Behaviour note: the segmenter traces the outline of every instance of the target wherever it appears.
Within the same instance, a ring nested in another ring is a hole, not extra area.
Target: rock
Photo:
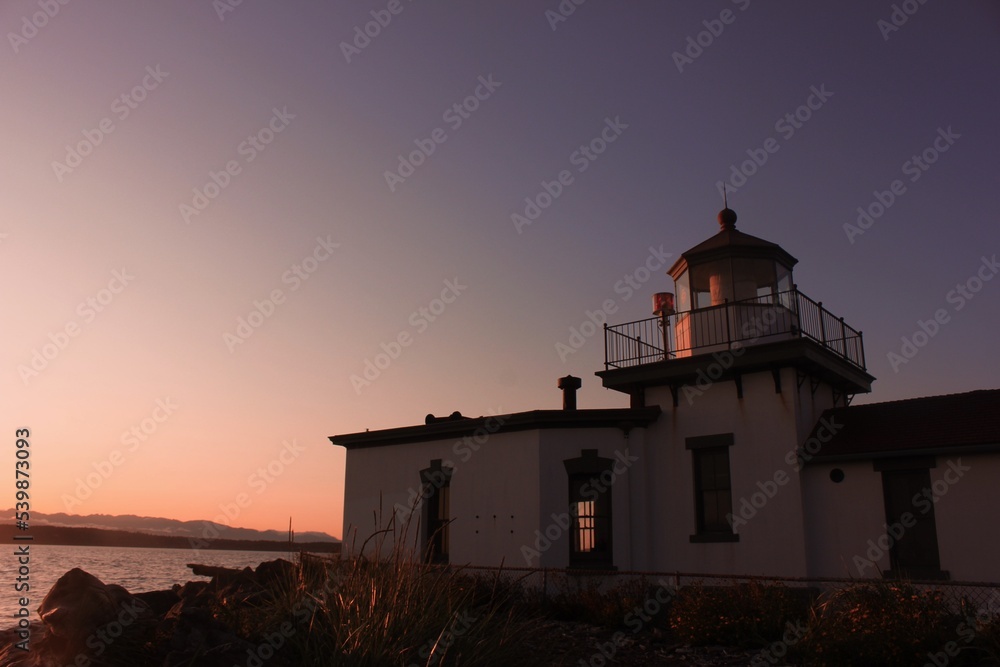
[[[181,599],[179,593],[180,588],[178,585],[175,589],[137,593],[133,595],[147,604],[154,616],[161,617],[165,614]]]
[[[227,583],[231,581],[252,577],[253,573],[252,569],[248,567],[242,569],[238,569],[215,566],[211,566],[196,564],[187,564],[195,575],[212,577],[214,583]]]
[[[233,623],[232,613],[245,613],[265,607],[273,595],[268,589],[274,582],[291,581],[297,567],[288,561],[278,560],[260,565],[256,570],[193,565],[194,574],[213,576],[211,581],[197,581],[174,586],[169,590],[132,594],[120,586],[107,584],[77,567],[61,577],[47,594],[38,609],[43,623],[32,623],[30,652],[16,649],[16,628],[0,632],[0,667],[63,667],[67,665],[87,665],[94,667],[117,664],[216,667],[245,664],[259,647],[239,635],[239,624],[227,625],[221,618]],[[288,664],[275,656],[271,666],[278,667]]]
[[[69,656],[76,654],[87,654],[100,644],[109,644],[137,619],[150,613],[149,606],[145,602],[131,595],[122,586],[105,584],[96,577],[78,568],[74,568],[60,578],[45,597],[37,610],[47,630],[46,648],[56,656]]]

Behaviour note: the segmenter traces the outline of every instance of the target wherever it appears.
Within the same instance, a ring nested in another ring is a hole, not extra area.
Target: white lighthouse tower
[[[643,523],[633,527],[633,534],[650,536],[634,543],[634,561],[688,572],[738,571],[806,576],[808,572],[806,526],[798,452],[825,409],[848,404],[853,394],[870,391],[874,378],[867,373],[861,333],[798,290],[791,274],[797,260],[780,246],[736,229],[737,214],[727,207],[718,216],[720,231],[686,252],[670,269],[676,299],[666,292],[654,296],[654,318],[605,327],[606,369],[597,373],[605,387],[629,394],[632,408],[660,407],[661,415],[631,452],[646,463],[630,482],[633,507],[643,507]],[[781,551],[774,550],[775,534],[787,538]]]

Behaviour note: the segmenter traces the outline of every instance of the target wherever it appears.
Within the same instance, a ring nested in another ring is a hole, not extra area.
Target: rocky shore
[[[248,642],[238,620],[245,615],[260,614],[283,585],[301,575],[297,565],[282,559],[241,570],[190,564],[195,575],[211,577],[211,581],[194,581],[165,590],[133,594],[118,585],[105,583],[81,569],[72,569],[57,581],[38,608],[40,620],[0,632],[0,665],[6,667],[160,667],[217,666],[278,667],[295,664],[282,649],[281,619],[273,620],[275,631],[261,643]],[[600,647],[614,646],[614,665],[746,665],[752,656],[749,652],[721,647],[691,648],[652,635],[613,646],[611,630],[587,624],[539,619],[538,633],[530,641],[533,655],[542,657],[541,664],[574,666],[602,656]]]
[[[256,570],[237,570],[190,565],[195,575],[212,576],[212,581],[192,581],[168,590],[131,594],[121,586],[105,583],[81,569],[73,569],[61,577],[45,597],[38,610],[41,620],[0,632],[0,665],[14,667],[78,667],[160,665],[171,667],[183,665],[225,666],[254,664],[250,657],[259,652],[259,646],[245,641],[217,617],[220,602],[239,600],[248,606],[261,596],[267,596],[273,582],[290,579],[296,566],[284,559],[262,563]],[[280,660],[271,660],[268,665],[288,664]]]

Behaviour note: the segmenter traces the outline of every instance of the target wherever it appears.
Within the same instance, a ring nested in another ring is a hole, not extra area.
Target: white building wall
[[[618,460],[621,474],[614,476],[610,489],[612,494],[612,542],[613,564],[620,569],[634,569],[636,565],[632,557],[633,519],[646,515],[646,509],[633,496],[633,478],[645,463],[642,458],[643,429],[632,429],[627,440],[620,428],[554,429],[542,431],[541,462],[539,481],[539,494],[541,501],[539,516],[540,531],[545,537],[541,544],[552,543],[530,564],[523,558],[517,564],[521,566],[564,568],[569,565],[570,543],[569,531],[559,527],[566,522],[553,516],[566,515],[569,509],[568,478],[563,461],[580,457],[582,449],[596,449],[599,457]],[[636,461],[630,463],[629,456],[638,457]]]
[[[934,506],[938,537],[941,568],[948,571],[954,580],[1000,582],[1000,533],[996,528],[995,513],[1000,506],[1000,454],[987,455],[937,456],[937,466],[929,472],[937,501]]]
[[[799,427],[796,417],[796,386],[794,370],[782,369],[782,393],[776,393],[770,371],[743,375],[743,399],[738,398],[734,381],[717,382],[699,395],[679,393],[679,405],[674,409],[669,388],[650,388],[646,394],[647,404],[659,404],[665,412],[648,430],[645,443],[652,462],[649,509],[653,513],[654,569],[696,572],[805,576],[806,572],[804,521],[800,499],[800,480],[785,456],[797,448]],[[690,536],[695,533],[693,465],[692,452],[685,448],[685,438],[733,432],[735,444],[729,449],[734,514],[747,522],[738,526],[739,542],[690,543]],[[768,495],[758,484],[775,491]],[[745,499],[748,509],[741,509]]]
[[[538,527],[537,510],[539,503],[539,432],[535,430],[493,434],[466,462],[456,461],[451,488],[451,509],[453,520],[451,538],[451,563],[491,566],[520,564],[521,548]]]
[[[891,566],[888,551],[883,548],[887,543],[881,472],[875,471],[871,461],[814,465],[806,466],[804,477],[806,511],[809,517],[808,547],[811,576],[846,577],[876,577]],[[937,531],[941,569],[949,572],[951,579],[962,581],[995,581],[1000,575],[1000,536],[990,527],[989,512],[1000,505],[1000,456],[988,455],[937,456],[935,468],[930,469],[930,479],[936,501],[933,506]],[[844,480],[838,484],[831,482],[829,474],[835,467],[844,471]],[[914,504],[914,513],[919,513],[926,503]]]
[[[529,540],[538,526],[539,489],[538,454],[538,430],[492,434],[481,443],[444,440],[348,450],[345,490],[345,551],[360,548],[365,539],[379,528],[387,526],[394,507],[409,508],[420,492],[420,471],[429,467],[432,460],[439,459],[454,469],[450,485],[450,506],[452,522],[449,534],[450,562],[497,566],[504,560],[509,564],[521,559],[520,546]],[[419,528],[423,505],[418,504],[410,519],[407,545],[422,545]],[[381,502],[383,524],[377,525],[375,516]]]
[[[885,531],[885,515],[882,491],[881,473],[875,472],[871,461],[823,464],[807,464],[802,471],[804,508],[807,518],[807,531],[808,575],[812,577],[879,577],[881,572],[889,568],[889,555],[872,551],[869,555],[868,539],[876,541]],[[830,478],[830,472],[837,468],[845,472],[843,481],[835,484]]]

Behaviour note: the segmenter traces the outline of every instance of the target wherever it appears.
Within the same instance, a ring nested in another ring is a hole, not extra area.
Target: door
[[[931,483],[928,469],[886,470],[882,472],[885,509],[889,535],[894,536],[890,551],[890,561],[893,574],[900,574],[915,578],[937,578],[941,576],[938,546],[933,502],[913,502],[922,498],[931,499]]]

